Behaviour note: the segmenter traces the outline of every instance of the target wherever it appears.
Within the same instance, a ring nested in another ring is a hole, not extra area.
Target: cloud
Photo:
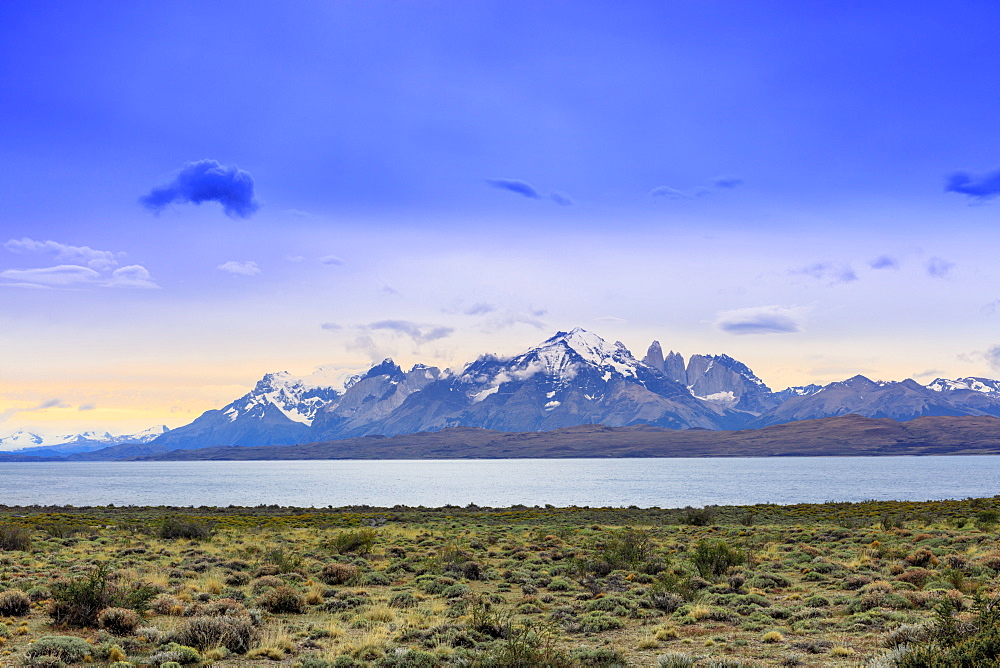
[[[10,252],[18,254],[43,253],[54,254],[57,260],[70,264],[77,264],[82,263],[96,270],[107,270],[117,265],[114,252],[98,250],[85,246],[75,246],[64,244],[50,240],[44,241],[39,241],[24,237],[20,239],[11,239],[4,243],[4,248]]]
[[[887,269],[892,269],[894,270],[899,268],[899,262],[893,257],[886,255],[882,255],[869,262],[870,268],[878,270]]]
[[[857,275],[850,266],[842,263],[824,262],[819,262],[790,272],[794,275],[801,275],[808,276],[832,285],[852,282],[858,280]]]
[[[674,200],[692,199],[693,195],[668,186],[660,186],[652,189],[648,194],[653,197]]]
[[[429,325],[421,325],[407,320],[384,320],[368,324],[365,328],[369,330],[384,330],[407,336],[417,343],[425,343],[447,337],[455,331],[452,327]]]
[[[970,200],[982,202],[1000,195],[1000,168],[992,171],[977,175],[964,171],[953,172],[947,179],[945,191],[966,195]]]
[[[802,326],[799,321],[800,315],[800,309],[773,305],[771,306],[751,307],[724,311],[717,314],[715,325],[718,329],[731,334],[741,335],[752,334],[793,333],[802,331]]]
[[[928,275],[934,278],[943,278],[948,277],[955,264],[940,257],[931,257],[925,264],[925,268]]]
[[[732,189],[741,186],[744,182],[741,178],[727,175],[719,177],[713,180],[712,184],[715,188],[722,189]]]
[[[486,179],[486,183],[492,187],[508,191],[532,199],[541,199],[538,191],[531,185],[523,181],[512,179]]]
[[[912,378],[935,377],[943,377],[947,372],[937,369],[928,369],[922,372],[912,374]]]
[[[550,193],[550,199],[561,206],[571,206],[575,203],[570,197],[564,194],[556,192]]]
[[[983,353],[981,355],[993,370],[1000,371],[1000,345],[992,347]]]
[[[321,263],[326,265],[341,266],[345,264],[345,261],[341,258],[335,255],[330,254],[319,259]]]
[[[329,331],[335,331],[343,329],[343,326],[332,322],[327,322],[320,325],[321,329]]]
[[[233,166],[225,166],[214,160],[206,159],[186,164],[169,184],[154,188],[146,195],[140,198],[140,203],[154,213],[159,213],[169,205],[176,202],[181,203],[190,202],[197,205],[207,201],[215,201],[221,204],[226,215],[232,218],[245,218],[250,216],[261,207],[254,194],[254,181],[250,173]]]
[[[233,275],[252,276],[260,274],[261,270],[255,261],[236,262],[238,261],[228,261],[217,266],[217,269],[229,273]]]
[[[96,405],[92,403],[86,403],[78,406],[78,411],[83,412],[94,410],[96,409]]]
[[[159,289],[159,287],[152,279],[148,270],[140,265],[131,265],[114,270],[110,279],[103,284],[109,287],[120,287],[154,289]]]
[[[991,315],[995,314],[1000,311],[1000,299],[996,299],[982,306],[982,310]]]
[[[444,313],[453,314],[459,314],[471,316],[483,315],[494,312],[498,309],[496,305],[484,302],[477,302],[470,305],[463,305],[460,301],[453,306],[445,307],[440,310]]]
[[[100,284],[101,276],[98,272],[91,268],[77,265],[59,265],[54,267],[26,269],[11,269],[0,272],[0,278],[11,281],[38,286],[53,287],[71,287]]]
[[[51,408],[64,408],[69,407],[57,398],[52,398],[41,402],[35,406],[26,408],[10,408],[0,411],[0,424],[16,414],[27,412],[33,412],[45,410]]]
[[[629,322],[625,319],[617,316],[606,315],[604,316],[600,316],[595,319],[598,321],[619,324]]]

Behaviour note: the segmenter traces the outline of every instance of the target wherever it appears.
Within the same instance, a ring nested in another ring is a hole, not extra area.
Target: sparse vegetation
[[[0,526],[16,526],[24,549],[0,552],[0,664],[203,665],[280,664],[294,666],[826,666],[974,666],[1000,652],[1000,616],[996,604],[1000,549],[996,534],[984,532],[1000,512],[1000,498],[919,503],[887,502],[697,509],[545,508],[344,508],[323,510],[284,508],[0,508]]]

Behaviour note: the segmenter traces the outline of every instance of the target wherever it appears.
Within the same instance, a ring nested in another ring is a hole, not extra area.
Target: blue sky
[[[726,352],[744,361],[773,387],[837,380],[856,372],[887,379],[1000,375],[1000,284],[994,268],[1000,218],[1000,104],[997,3],[878,2],[849,7],[809,2],[365,2],[90,2],[77,5],[7,2],[0,9],[6,37],[0,44],[0,339],[0,431],[175,426],[240,394],[267,370],[306,373],[321,363],[354,368],[389,354],[401,361],[459,365],[481,352],[515,353],[560,329],[583,326],[642,353],[653,338],[685,354]]]

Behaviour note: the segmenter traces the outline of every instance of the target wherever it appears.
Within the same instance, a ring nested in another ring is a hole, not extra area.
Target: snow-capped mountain
[[[128,443],[147,443],[169,431],[165,424],[133,434],[123,435],[113,435],[108,432],[99,433],[92,431],[69,435],[56,435],[44,436],[22,430],[18,430],[0,438],[0,451],[21,454],[40,456],[54,456],[95,451],[109,446]]]
[[[806,385],[773,392],[747,365],[727,355],[693,355],[686,360],[678,351],[666,354],[655,340],[641,361],[624,346],[578,328],[554,336],[516,356],[484,355],[459,370],[443,370],[418,364],[405,372],[390,358],[362,372],[323,368],[307,377],[296,377],[284,372],[265,375],[250,392],[219,410],[208,411],[193,422],[156,438],[149,446],[162,450],[183,449],[213,445],[280,445],[365,436],[402,434],[461,426],[513,431],[541,431],[590,423],[618,426],[645,424],[670,428],[741,429],[851,413],[905,420],[925,415],[1000,415],[1000,382],[983,378],[937,379],[925,387],[912,380],[897,382],[874,381],[860,376],[822,386]]]
[[[356,373],[322,367],[306,377],[297,377],[285,372],[266,374],[251,391],[221,409],[207,411],[189,424],[173,430],[152,441],[153,445],[169,449],[201,447],[206,443],[217,445],[281,445],[301,442],[307,435],[318,410],[341,396],[344,390],[358,381]]]

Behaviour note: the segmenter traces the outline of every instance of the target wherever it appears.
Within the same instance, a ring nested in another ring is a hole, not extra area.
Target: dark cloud
[[[882,255],[870,261],[869,266],[873,269],[879,270],[884,269],[899,269],[899,262],[893,257],[886,255]]]
[[[325,265],[342,266],[346,263],[344,260],[338,256],[334,255],[327,255],[321,258],[320,257],[320,262]]]
[[[805,275],[825,282],[830,285],[846,283],[852,282],[858,280],[857,275],[850,266],[842,263],[824,262],[819,262],[790,272],[796,275]]]
[[[955,264],[940,257],[932,257],[925,263],[925,268],[929,276],[936,278],[944,278],[950,275],[951,270],[954,268]]]
[[[366,325],[367,330],[385,330],[410,337],[416,343],[425,343],[447,337],[454,332],[454,328],[444,326],[422,325],[407,320],[383,320]]]
[[[42,411],[51,408],[65,408],[70,407],[57,398],[53,398],[41,402],[33,407],[25,408],[10,408],[0,411],[0,423],[17,414],[28,412]]]
[[[254,181],[250,173],[233,166],[225,166],[214,160],[207,159],[186,164],[169,184],[152,189],[150,193],[140,199],[140,203],[153,212],[158,213],[172,203],[190,202],[196,204],[208,201],[215,201],[221,204],[226,215],[233,218],[239,217],[246,218],[256,212],[260,206],[254,195]]]
[[[959,171],[952,173],[948,178],[945,188],[945,192],[952,192],[965,195],[973,200],[984,201],[1000,195],[1000,168],[983,174],[973,174],[969,172]]]
[[[744,181],[740,178],[733,176],[722,176],[713,180],[712,184],[715,188],[724,189],[732,189],[743,185]]]
[[[320,325],[322,329],[330,331],[336,331],[344,328],[340,325],[335,323],[327,322]]]
[[[538,191],[531,185],[523,181],[512,179],[487,179],[486,183],[492,187],[508,191],[532,199],[541,199]]]
[[[83,412],[94,410],[96,409],[96,405],[93,403],[86,403],[78,406],[78,411]]]
[[[754,334],[793,333],[801,331],[802,327],[798,320],[798,309],[778,306],[765,306],[731,310],[722,312],[718,314],[715,324],[717,328],[727,333],[739,335]]]

